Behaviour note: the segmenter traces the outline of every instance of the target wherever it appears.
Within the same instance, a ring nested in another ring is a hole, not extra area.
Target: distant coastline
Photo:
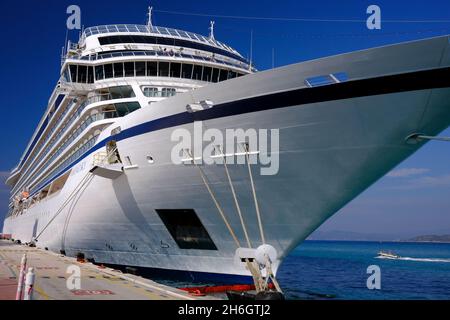
[[[450,243],[450,235],[420,235],[422,236],[418,236],[405,240],[401,241],[404,242],[412,242],[421,243],[425,242],[430,243]]]
[[[422,235],[411,237],[395,235],[381,234],[366,234],[354,232],[346,231],[336,231],[319,231],[315,232],[309,236],[306,240],[319,241],[348,241],[371,242],[400,242],[423,243],[450,243],[450,234],[438,235],[430,234],[432,235]]]

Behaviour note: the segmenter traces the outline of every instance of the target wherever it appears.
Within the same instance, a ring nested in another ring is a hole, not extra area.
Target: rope
[[[238,201],[233,184],[229,173],[226,160],[226,156],[224,154],[224,167],[232,193],[235,204],[240,220],[245,237],[249,248],[252,248],[251,244],[243,218],[241,210]],[[218,146],[219,152],[224,153],[220,150],[220,146]]]
[[[66,199],[61,206],[57,211],[55,214],[44,227],[34,239],[36,241],[40,236],[55,219],[71,201],[82,188],[94,178],[91,172],[87,172],[86,174]],[[100,163],[101,164],[108,160],[113,153],[117,151],[117,147],[113,149],[112,149]],[[91,178],[88,182],[89,178]]]
[[[222,218],[227,228],[235,242],[238,248],[241,247],[240,243],[234,232],[217,200],[212,191],[207,181],[204,173],[200,166],[198,166],[195,162],[195,160],[190,153],[187,151],[189,157],[192,158],[193,163],[199,170],[202,179],[212,199]]]
[[[258,222],[261,238],[261,239],[264,245],[266,243],[262,224],[260,212],[257,198],[254,183],[250,164],[249,159],[249,152],[248,147],[249,146],[245,145],[245,151],[246,156],[247,164],[250,180],[252,191],[255,206]]]
[[[441,141],[450,142],[450,137],[444,137],[430,136],[420,135],[416,138],[423,140],[432,140]]]
[[[83,178],[80,182],[75,188],[69,196],[63,203],[56,213],[55,214],[44,227],[40,232],[33,240],[37,240],[40,236],[54,220],[70,202],[79,190],[81,189],[80,186],[84,186],[88,180],[90,174],[92,173],[88,172]]]

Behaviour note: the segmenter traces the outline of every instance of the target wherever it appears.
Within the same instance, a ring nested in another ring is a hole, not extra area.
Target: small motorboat
[[[389,251],[390,252],[381,251],[379,252],[378,253],[378,257],[381,258],[392,259],[396,259],[400,258],[400,256]]]

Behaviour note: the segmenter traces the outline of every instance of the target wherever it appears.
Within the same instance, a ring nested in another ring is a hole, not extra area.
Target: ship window
[[[163,88],[162,91],[162,95],[160,96],[164,97],[168,97],[173,96],[176,94],[176,89],[172,88]]]
[[[157,76],[157,62],[147,62],[147,76]]]
[[[228,73],[228,79],[231,79],[236,77],[236,72],[230,70]]]
[[[199,65],[194,65],[193,74],[192,79],[195,80],[201,80],[202,72],[202,70],[203,66]]]
[[[47,197],[50,187],[50,185],[46,186],[39,194],[39,200],[41,200]]]
[[[139,62],[135,62],[136,72],[136,76],[146,76],[146,67],[145,62],[141,62],[143,61]]]
[[[120,36],[106,36],[98,38],[100,45],[114,44],[123,43],[139,43],[158,44],[176,46],[189,48],[201,50],[219,54],[230,57],[245,63],[247,62],[245,59],[233,53],[223,49],[214,47],[209,44],[202,44],[187,40],[175,39],[170,39],[162,37],[145,36],[124,35]],[[198,38],[193,35],[191,38],[196,41]],[[162,33],[166,33],[164,29],[158,29]],[[203,41],[202,38],[198,40]]]
[[[137,102],[130,102],[126,103],[119,103],[115,104],[115,106],[117,113],[119,117],[122,117],[140,108],[140,104]]]
[[[217,248],[204,226],[193,209],[155,209],[158,215],[166,227],[172,237],[180,249],[216,250]]]
[[[87,66],[78,65],[80,66],[78,66],[77,82],[82,83],[86,83],[87,77]]]
[[[183,64],[182,67],[182,75],[181,73],[182,78],[191,79],[192,75],[193,64]]]
[[[204,67],[203,71],[202,80],[205,81],[211,81],[211,77],[212,69],[211,67]]]
[[[131,86],[118,86],[114,87],[110,87],[109,89],[112,99],[116,99],[125,98],[135,97],[134,91],[133,90]]]
[[[120,78],[124,76],[124,70],[123,63],[115,63],[113,64],[114,68],[114,77],[116,78]]]
[[[169,75],[169,63],[167,62],[159,62],[159,76],[164,77],[168,77]]]
[[[220,69],[214,68],[212,74],[212,82],[218,82],[218,78]]]
[[[171,77],[178,78],[180,77],[181,68],[181,64],[179,63],[171,63],[170,69]]]
[[[219,80],[220,82],[223,81],[227,80],[228,72],[227,70],[221,69],[220,71]]]
[[[70,175],[71,170],[52,182],[48,195],[54,194],[55,193],[61,190],[64,186],[66,182]]]
[[[157,97],[158,95],[158,88],[152,87],[144,87],[143,90],[143,94],[147,97]]]
[[[348,75],[344,72],[338,72],[340,73],[335,73],[331,75],[333,76],[340,82],[344,82],[349,80],[349,79]]]
[[[88,66],[88,83],[94,83],[94,69],[91,65],[89,68]]]
[[[104,78],[104,74],[103,65],[99,66],[96,66],[95,68],[96,76],[96,80],[103,80]]]
[[[67,82],[70,82],[70,74],[67,68],[65,69],[64,70],[64,71],[62,75],[64,80]]]
[[[69,68],[70,66],[70,70],[71,78],[72,82],[77,82],[77,65],[70,65]]]
[[[308,78],[305,80],[305,84],[309,87],[314,87],[327,85],[348,81],[348,77],[346,73],[342,72],[338,73],[330,74],[326,75],[322,75]]]
[[[134,62],[126,62],[124,63],[125,71],[125,76],[128,77],[134,77]]]
[[[112,64],[105,64],[104,67],[104,71],[105,79],[112,78],[113,76],[113,68]]]

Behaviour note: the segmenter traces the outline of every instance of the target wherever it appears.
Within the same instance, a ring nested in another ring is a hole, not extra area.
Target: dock
[[[106,267],[99,266],[89,262],[81,262],[76,259],[41,249],[17,244],[7,240],[0,240],[0,300],[14,300],[16,295],[21,259],[25,252],[27,256],[27,267],[33,267],[35,271],[35,280],[33,300],[210,300],[219,298],[208,296],[193,296],[185,291],[155,282],[149,279],[126,273]],[[68,282],[74,278],[68,279],[73,275],[70,271],[75,266],[80,267],[80,288],[69,289]]]

